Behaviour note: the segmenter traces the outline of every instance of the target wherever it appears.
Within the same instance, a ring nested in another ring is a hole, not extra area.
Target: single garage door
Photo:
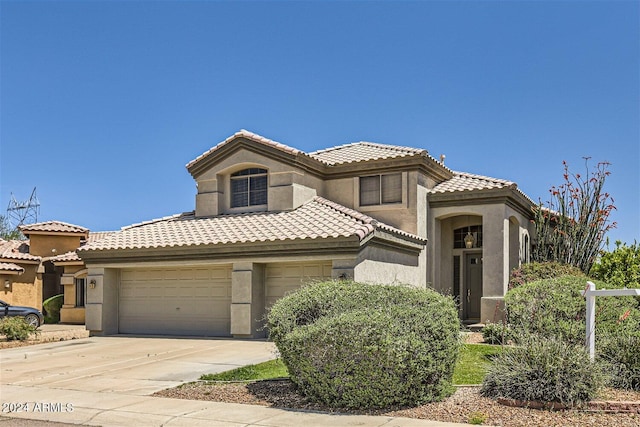
[[[121,270],[119,300],[119,333],[205,336],[230,336],[231,272],[231,266],[211,268],[174,268]]]
[[[271,307],[276,300],[297,289],[303,284],[310,281],[325,279],[331,279],[332,265],[332,261],[325,261],[321,262],[295,263],[279,263],[267,264],[265,270],[265,286],[266,290],[265,303],[267,308]]]

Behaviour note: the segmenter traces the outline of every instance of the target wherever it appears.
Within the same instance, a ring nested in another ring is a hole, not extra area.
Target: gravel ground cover
[[[200,382],[186,384],[180,387],[164,390],[155,394],[156,396],[194,400],[205,400],[328,412],[340,412],[356,414],[385,415],[400,417],[417,418],[448,422],[467,423],[472,416],[486,417],[484,425],[507,426],[605,426],[636,427],[640,426],[640,414],[620,413],[597,413],[574,410],[551,411],[509,407],[478,395],[479,387],[459,387],[454,395],[442,402],[427,404],[412,408],[400,408],[382,411],[355,411],[337,410],[309,402],[296,392],[295,386],[288,380],[268,380],[251,383],[224,383],[208,384]],[[640,401],[640,393],[607,390],[606,400]]]
[[[426,404],[418,407],[408,408],[397,408],[381,411],[354,411],[338,410],[310,402],[297,392],[294,384],[288,380],[268,380],[248,383],[212,383],[196,382],[158,392],[156,396],[196,400],[205,400],[328,412],[342,412],[356,414],[387,415],[391,416],[426,419],[448,422],[468,423],[472,417],[484,419],[484,425],[507,426],[565,426],[570,427],[594,426],[640,427],[640,414],[591,412],[576,410],[552,411],[505,406],[493,400],[479,395],[479,387],[458,387],[456,393],[442,402]],[[603,400],[640,402],[640,392],[634,392],[606,389],[601,397]],[[482,333],[465,333],[465,343],[482,343]]]

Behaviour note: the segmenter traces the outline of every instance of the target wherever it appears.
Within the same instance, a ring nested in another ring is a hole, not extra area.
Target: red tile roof
[[[28,224],[19,226],[19,228],[23,233],[23,234],[27,235],[31,232],[49,232],[72,233],[85,234],[89,232],[87,228],[63,222],[57,221],[48,221],[32,224]]]
[[[400,146],[390,145],[368,142],[358,142],[334,147],[333,147],[309,153],[309,155],[330,166],[346,163],[351,163],[365,161],[403,157],[421,155],[428,155],[427,150]]]
[[[454,177],[435,186],[431,191],[433,193],[439,193],[461,191],[466,191],[497,188],[501,188],[515,186],[516,184],[510,181],[478,175],[460,172],[453,172],[455,173]]]
[[[0,239],[0,259],[7,260],[11,260],[34,261],[38,262],[42,259],[38,256],[31,255],[29,252],[29,240],[24,241],[18,240],[5,241]]]
[[[193,213],[174,216],[126,227],[119,232],[106,238],[78,249],[79,252],[98,250],[159,248],[258,242],[349,237],[357,236],[360,241],[377,230],[402,236],[423,244],[424,239],[382,223],[368,216],[320,197],[316,197],[309,202],[291,211],[225,215],[208,218],[194,218]]]
[[[0,271],[12,272],[16,272],[20,274],[24,272],[24,268],[12,263],[8,263],[0,262]]]

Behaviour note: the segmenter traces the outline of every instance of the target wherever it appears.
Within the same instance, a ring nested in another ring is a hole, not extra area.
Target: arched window
[[[248,168],[231,174],[231,207],[234,208],[254,206],[267,205],[267,170],[259,168]]]

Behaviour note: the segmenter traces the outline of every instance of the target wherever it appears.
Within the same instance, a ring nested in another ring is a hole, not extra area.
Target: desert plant
[[[606,178],[610,173],[607,169],[609,164],[605,162],[598,163],[595,169],[591,171],[586,157],[586,176],[569,172],[568,163],[563,161],[564,169],[564,184],[550,189],[551,199],[544,207],[542,201],[533,209],[535,230],[535,245],[532,251],[532,260],[537,261],[555,261],[573,265],[588,273],[602,247],[606,232],[612,228],[616,227],[616,223],[609,220],[609,215],[615,208],[612,197],[603,190]]]
[[[495,357],[481,388],[481,395],[488,397],[513,399],[527,401],[556,402],[571,406],[578,405],[595,397],[598,390],[604,383],[604,375],[599,364],[590,360],[589,355],[584,346],[566,343],[558,339],[550,339],[531,336],[525,341],[514,348],[507,348]]]
[[[510,275],[509,286],[509,290],[527,283],[543,279],[549,279],[569,275],[579,277],[586,277],[580,269],[572,265],[551,261],[546,262],[533,262],[523,265],[519,268],[513,270]]]
[[[616,388],[638,390],[640,390],[640,332],[623,331],[619,333],[606,335],[602,337],[597,337],[598,358],[601,359],[607,368],[610,385]]]
[[[474,412],[470,414],[469,413],[468,422],[469,424],[476,425],[481,425],[488,419],[487,415],[481,412]]]
[[[565,276],[557,278],[542,280],[526,284],[506,292],[505,301],[509,324],[520,333],[535,334],[545,337],[562,339],[574,344],[584,344],[586,323],[586,305],[584,294],[586,283],[585,278]],[[617,333],[624,330],[637,331],[640,323],[640,311],[637,300],[633,297],[609,297],[596,299],[596,322],[597,334]],[[595,281],[597,288],[608,287],[603,282]],[[626,319],[620,321],[622,315]]]
[[[363,408],[382,408],[397,405],[414,405],[425,402],[440,400],[452,393],[451,381],[460,343],[457,311],[452,300],[433,291],[402,286],[371,285],[351,282],[326,282],[304,287],[277,302],[268,314],[268,328],[294,383],[308,398],[336,407]]]
[[[496,323],[488,323],[483,327],[482,332],[483,338],[485,343],[496,345],[497,344],[505,344],[514,338],[514,332],[509,324],[501,322]]]
[[[64,301],[64,294],[59,294],[49,298],[43,302],[44,313],[44,317],[45,323],[50,324],[54,324],[60,322],[60,311]]]
[[[8,341],[16,340],[23,341],[27,340],[32,333],[38,333],[36,327],[28,324],[22,317],[4,317],[0,322],[0,334],[5,335]]]

